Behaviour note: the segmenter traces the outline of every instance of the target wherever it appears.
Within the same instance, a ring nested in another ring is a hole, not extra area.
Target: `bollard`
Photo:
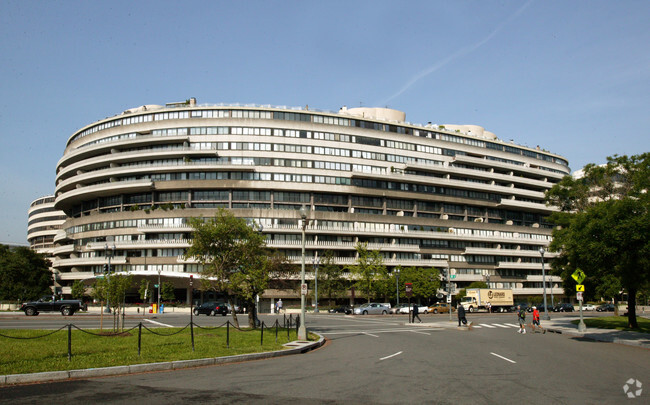
[[[276,345],[278,341],[278,329],[279,323],[277,319],[276,318],[275,325],[275,341]]]
[[[192,350],[194,353],[195,349],[194,339],[193,326],[193,322],[192,321],[190,322],[191,338]]]
[[[227,348],[229,348],[229,319],[227,322]]]
[[[261,325],[261,343],[260,341],[261,346],[263,346],[263,342],[264,328],[264,322],[262,322]]]
[[[139,331],[138,332],[138,356],[141,356],[141,336],[142,326],[142,322],[140,322],[138,326]]]

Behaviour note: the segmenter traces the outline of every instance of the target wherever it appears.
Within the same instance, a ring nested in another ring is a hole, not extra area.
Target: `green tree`
[[[235,217],[232,213],[224,209],[219,209],[214,218],[192,218],[189,223],[194,229],[192,244],[187,252],[187,256],[196,258],[203,266],[201,282],[204,289],[214,289],[228,294],[228,301],[232,305],[232,295],[237,296],[247,308],[249,325],[255,328],[255,297],[266,289],[272,274],[280,278],[289,270],[284,257],[266,247],[265,238],[256,228],[256,224],[249,225],[244,219]],[[233,320],[238,327],[237,314],[233,311]]]
[[[431,298],[436,295],[441,286],[440,273],[438,269],[432,268],[423,268],[409,267],[400,269],[400,281],[404,286],[404,283],[412,283],[412,298],[417,302],[428,304]],[[400,287],[400,297],[406,298],[405,290]]]
[[[86,288],[84,282],[80,280],[75,280],[72,285],[71,289],[71,293],[72,297],[76,299],[83,300],[83,298],[86,294]]]
[[[318,287],[329,300],[329,306],[333,306],[333,298],[340,296],[344,292],[345,286],[345,281],[342,276],[343,274],[343,268],[335,263],[334,252],[329,250],[323,252],[321,258],[321,262],[319,266],[318,277]]]
[[[368,250],[368,243],[357,243],[356,248],[358,255],[356,264],[348,267],[349,270],[356,280],[355,285],[362,293],[366,295],[368,302],[377,294],[377,285],[382,280],[388,279],[388,275],[387,270],[383,263],[383,258],[380,251]]]
[[[162,282],[161,287],[161,298],[165,301],[170,302],[168,301],[173,301],[175,298],[174,287],[172,283],[168,282]]]
[[[637,328],[636,311],[636,297],[639,287],[650,281],[650,183],[650,152],[635,156],[616,156],[608,158],[608,165],[601,166],[589,165],[585,167],[583,179],[575,179],[566,177],[546,193],[547,202],[562,209],[551,216],[551,221],[559,226],[553,231],[553,240],[549,248],[561,254],[552,264],[554,271],[562,276],[565,281],[565,292],[572,293],[575,283],[570,276],[578,267],[584,271],[592,288],[603,293],[612,294],[618,283],[628,292],[628,325],[632,328]]]
[[[49,268],[49,262],[41,255],[28,248],[24,247],[11,248],[5,245],[0,245],[0,300],[11,300],[26,301],[36,299],[44,295],[48,295],[52,294],[52,274]]]
[[[149,280],[143,279],[140,281],[139,292],[140,299],[142,299],[145,304],[149,298],[150,300],[152,296],[153,296],[151,288],[151,284]]]

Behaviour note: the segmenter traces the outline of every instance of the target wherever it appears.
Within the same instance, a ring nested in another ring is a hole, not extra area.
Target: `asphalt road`
[[[636,403],[650,403],[650,353],[647,349],[571,338],[550,333],[521,335],[515,331],[515,314],[472,314],[468,317],[478,326],[470,331],[457,329],[447,315],[421,315],[424,322],[434,322],[431,326],[408,325],[406,316],[348,316],[323,314],[308,316],[307,327],[326,336],[330,341],[322,348],[306,354],[237,364],[162,372],[0,388],[0,403],[131,403],[144,400],[148,403],[164,404],[201,403],[250,403],[285,404],[291,401],[302,403],[363,403],[384,404],[393,403],[552,404],[622,403],[627,400],[623,387],[630,378],[639,379],[645,388]],[[181,326],[187,323],[186,317],[164,314],[153,321]],[[223,317],[199,317],[196,322],[225,322]],[[71,320],[93,322],[92,316],[63,318],[63,325]],[[0,327],[5,328],[9,319],[0,318]],[[36,325],[23,317],[24,325]],[[262,316],[267,323],[276,317]],[[56,322],[39,317],[41,322]]]

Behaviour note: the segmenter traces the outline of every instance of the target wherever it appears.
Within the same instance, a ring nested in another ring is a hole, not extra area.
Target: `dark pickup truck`
[[[87,310],[86,304],[79,300],[57,300],[51,296],[46,296],[41,298],[37,301],[24,303],[21,307],[21,310],[24,311],[27,316],[34,316],[39,314],[39,312],[61,312],[62,315],[67,316],[73,315],[76,311],[83,310]]]

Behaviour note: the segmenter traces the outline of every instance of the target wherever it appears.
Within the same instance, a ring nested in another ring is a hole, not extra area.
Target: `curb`
[[[123,375],[147,372],[168,371],[189,368],[218,365],[271,358],[304,353],[320,347],[325,344],[325,338],[317,334],[319,338],[317,342],[295,341],[282,345],[289,349],[268,352],[245,354],[212,358],[172,361],[168,362],[148,363],[120,366],[85,369],[56,371],[24,374],[0,375],[0,387],[10,385],[29,383],[35,383],[107,376]]]

